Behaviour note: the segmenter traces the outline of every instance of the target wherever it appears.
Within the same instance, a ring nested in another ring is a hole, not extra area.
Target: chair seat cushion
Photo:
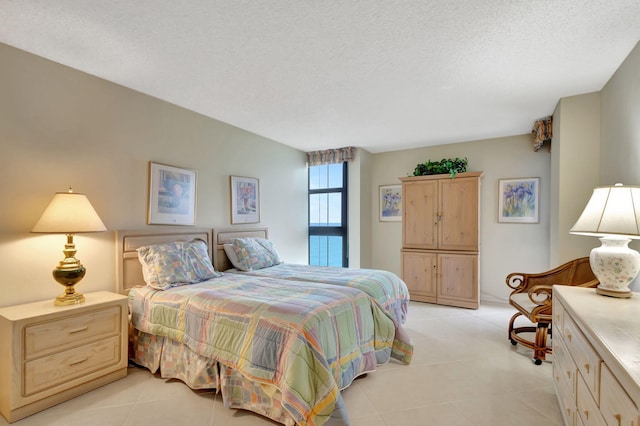
[[[528,293],[518,293],[514,294],[509,297],[510,303],[516,307],[524,313],[531,314],[535,308],[541,307],[540,305],[533,302],[530,298]]]

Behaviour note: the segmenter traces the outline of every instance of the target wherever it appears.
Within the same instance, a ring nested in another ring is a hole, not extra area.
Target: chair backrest
[[[575,264],[573,270],[573,275],[570,280],[570,285],[577,285],[586,283],[593,280],[597,279],[592,270],[590,264],[588,257],[584,257],[574,260]]]
[[[529,279],[529,284],[557,285],[579,285],[597,279],[591,269],[588,257],[584,257],[575,259],[544,273],[534,274],[530,274]]]
[[[508,275],[506,281],[508,286],[514,290],[512,294],[524,292],[528,292],[531,287],[539,285],[547,286],[556,285],[569,285],[567,286],[581,285],[591,282],[595,285],[597,284],[596,278],[591,269],[588,257],[582,257],[570,261],[551,270],[540,273],[513,273]]]

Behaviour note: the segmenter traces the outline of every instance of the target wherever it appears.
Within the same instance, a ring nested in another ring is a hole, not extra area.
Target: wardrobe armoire
[[[479,251],[480,185],[483,172],[458,173],[453,179],[448,175],[435,175],[399,178],[402,182],[403,210],[402,223],[403,235],[401,255],[402,259],[402,277],[408,287],[412,300],[476,309],[479,305]]]

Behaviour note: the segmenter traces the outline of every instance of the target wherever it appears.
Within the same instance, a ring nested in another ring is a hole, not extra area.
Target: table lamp
[[[631,297],[631,292],[628,286],[636,277],[640,269],[640,254],[627,246],[631,239],[640,239],[640,187],[630,186],[624,186],[618,183],[614,186],[595,188],[592,195],[580,217],[569,232],[574,234],[600,237],[602,245],[592,250],[590,256],[590,264],[593,271],[600,283],[596,290],[597,294],[623,298]]]
[[[56,193],[31,232],[38,233],[55,233],[66,234],[67,242],[63,251],[65,257],[52,272],[54,279],[65,287],[65,293],[57,297],[54,301],[54,305],[60,306],[84,303],[84,296],[80,293],[76,292],[74,286],[84,277],[86,270],[79,260],[75,258],[76,250],[73,240],[74,234],[81,233],[107,231],[105,226],[85,195],[80,193],[74,193],[70,187],[68,192],[60,192]]]

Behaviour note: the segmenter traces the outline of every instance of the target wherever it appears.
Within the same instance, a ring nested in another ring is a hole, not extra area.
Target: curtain
[[[552,135],[552,116],[550,116],[545,118],[535,121],[532,131],[533,137],[533,145],[534,151],[538,151],[544,143],[551,143]]]
[[[351,147],[343,147],[345,148],[332,149],[320,151],[307,152],[307,162],[309,166],[314,166],[326,164],[332,164],[348,162],[354,159],[355,155],[355,148]]]

